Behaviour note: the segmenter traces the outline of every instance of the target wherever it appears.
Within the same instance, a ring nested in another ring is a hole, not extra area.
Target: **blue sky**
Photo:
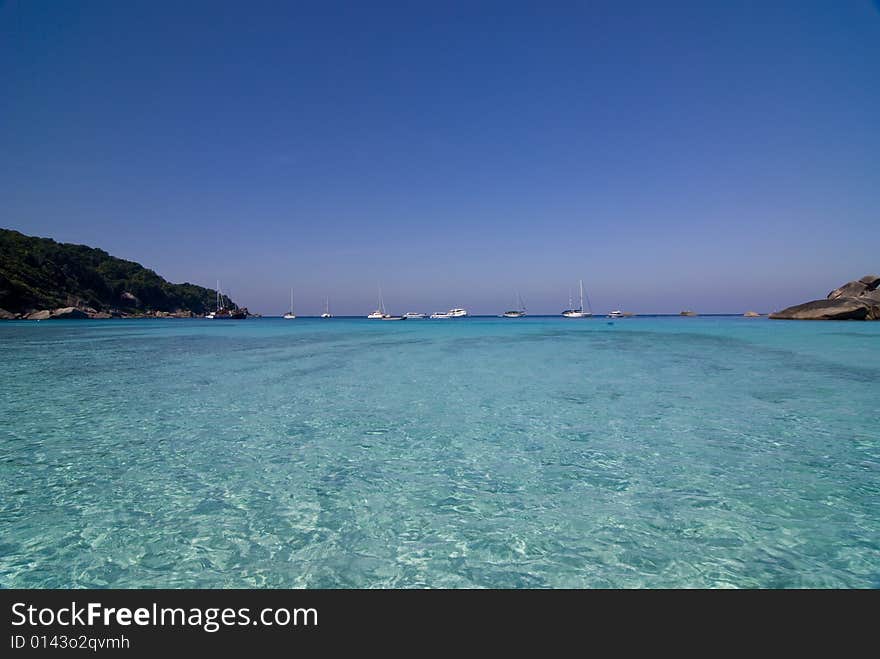
[[[880,270],[875,238],[880,213],[880,9],[868,0],[749,2],[439,2],[377,3],[28,1],[0,2],[0,225],[59,240],[89,244],[149,266],[169,279],[213,286],[218,277],[238,302],[262,313],[281,313],[295,284],[300,314],[318,313],[325,294],[338,314],[369,312],[381,280],[389,311],[434,310],[463,305],[475,312],[495,313],[510,305],[518,289],[532,313],[555,313],[567,305],[568,289],[584,278],[596,310],[736,312],[766,310],[818,297],[847,280]]]

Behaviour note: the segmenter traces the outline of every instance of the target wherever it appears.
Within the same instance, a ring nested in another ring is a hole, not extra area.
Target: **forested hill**
[[[0,229],[0,308],[12,313],[63,307],[89,307],[101,311],[139,314],[144,313],[186,311],[201,314],[216,307],[216,291],[188,283],[173,284],[138,263],[113,257],[102,250],[82,245],[59,243],[50,239],[27,236],[14,230]],[[224,305],[237,308],[225,295]]]

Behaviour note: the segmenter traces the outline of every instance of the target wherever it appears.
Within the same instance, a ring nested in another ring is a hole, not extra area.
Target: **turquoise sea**
[[[13,322],[0,323],[0,587],[880,587],[880,323],[792,322],[726,317],[569,320],[537,317],[518,320],[492,318],[388,323],[358,319],[300,319]]]

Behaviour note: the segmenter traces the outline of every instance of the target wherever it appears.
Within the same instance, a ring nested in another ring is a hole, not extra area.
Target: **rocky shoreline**
[[[177,310],[172,312],[160,311],[147,311],[140,313],[135,313],[116,311],[99,311],[90,307],[63,307],[52,310],[35,310],[18,314],[0,309],[0,320],[32,320],[36,321],[49,320],[125,319],[180,318],[204,318],[204,314],[197,314],[187,310]]]
[[[769,319],[798,320],[880,320],[880,275],[867,275],[858,280],[851,281],[830,292],[826,298],[795,305],[769,315]]]

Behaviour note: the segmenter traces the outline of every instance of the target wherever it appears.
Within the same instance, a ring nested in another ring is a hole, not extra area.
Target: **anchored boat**
[[[247,309],[241,309],[223,306],[223,296],[219,279],[217,283],[216,302],[216,310],[205,315],[205,319],[246,319],[248,315]]]
[[[290,310],[283,315],[283,319],[295,319],[296,317],[294,310],[294,291],[291,287],[290,296]]]
[[[367,319],[374,319],[386,321],[393,321],[406,320],[406,316],[395,316],[387,313],[384,306],[384,302],[382,294],[381,287],[379,287],[378,309],[367,315]]]
[[[522,300],[518,292],[516,294],[516,309],[512,310],[505,311],[502,315],[502,317],[507,318],[521,318],[525,316],[525,308]]]
[[[562,312],[562,316],[568,318],[588,318],[593,316],[591,309],[589,311],[585,311],[584,304],[584,292],[582,280],[579,280],[580,302],[578,309],[572,308],[571,294],[569,297],[569,308]],[[589,306],[589,299],[586,300]]]
[[[430,319],[448,319],[465,317],[469,316],[467,310],[460,308],[453,308],[446,312],[438,312],[431,314]]]

